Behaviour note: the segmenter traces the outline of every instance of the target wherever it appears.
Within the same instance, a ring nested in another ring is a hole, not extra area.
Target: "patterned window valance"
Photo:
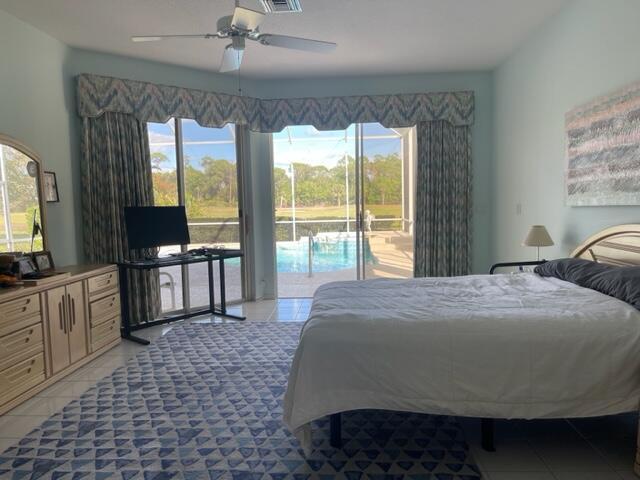
[[[230,95],[88,74],[80,74],[78,78],[78,112],[81,117],[96,117],[105,112],[129,113],[144,121],[165,122],[172,117],[195,119],[203,127],[221,127],[228,123],[246,125],[252,130],[266,133],[279,131],[289,125],[312,125],[319,130],[344,129],[354,123],[378,122],[389,128],[409,127],[425,121],[445,120],[456,126],[471,125],[474,120],[474,94],[470,91],[435,93],[285,99],[263,99]]]

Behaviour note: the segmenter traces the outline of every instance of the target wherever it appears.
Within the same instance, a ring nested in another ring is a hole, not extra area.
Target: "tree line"
[[[277,206],[283,208],[291,206],[292,185],[291,174],[295,180],[295,201],[297,206],[311,207],[316,206],[341,206],[345,203],[348,184],[349,202],[353,203],[355,199],[355,159],[350,156],[339,160],[338,164],[331,168],[324,166],[313,166],[301,163],[292,162],[293,175],[289,168],[274,167],[274,192]],[[364,187],[367,199],[367,203],[383,205],[400,203],[402,194],[401,177],[402,162],[397,153],[385,156],[377,155],[372,158],[364,157],[363,162]]]
[[[345,203],[346,191],[345,185],[348,179],[349,201],[353,203],[355,196],[355,159],[350,156],[341,159],[334,167],[315,166],[293,161],[292,169],[276,166],[273,171],[274,179],[274,191],[276,207],[285,208],[292,206],[292,174],[295,180],[295,201],[297,206],[304,207],[340,206]],[[216,159],[206,156],[199,160],[200,168],[196,168],[187,161],[185,166],[186,202],[191,218],[201,216],[207,206],[237,206],[237,173],[235,164],[225,159]],[[368,203],[381,205],[401,203],[402,189],[401,185],[402,161],[397,154],[385,155],[377,155],[371,158],[363,157],[363,181]],[[155,205],[175,205],[177,200],[176,170],[163,171],[160,166],[169,160],[162,152],[151,153]]]

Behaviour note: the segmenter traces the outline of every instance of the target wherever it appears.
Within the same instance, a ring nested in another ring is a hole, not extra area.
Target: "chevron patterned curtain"
[[[152,175],[146,123],[128,114],[107,112],[97,117],[83,119],[82,156],[82,192],[84,247],[87,260],[94,263],[113,263],[136,258],[152,253],[148,251],[129,251],[127,244],[123,210],[124,206],[153,206]],[[157,271],[146,272],[130,271],[129,276],[129,311],[132,324],[153,320],[160,313],[160,302],[159,281]]]
[[[81,117],[96,117],[105,112],[114,112],[131,114],[142,121],[165,123],[169,118],[191,118],[204,127],[221,127],[229,123],[248,127],[251,131],[267,133],[278,132],[288,125],[312,125],[320,130],[342,130],[354,123],[378,122],[387,127],[412,127],[420,122],[444,120],[458,126],[474,124],[474,93],[470,91],[377,95],[344,96],[309,98],[263,99],[182,88],[88,74],[82,74],[77,77],[77,92],[78,112]]]
[[[470,272],[471,256],[472,169],[471,160],[471,134],[469,126],[455,126],[446,121],[432,121],[417,124],[418,155],[417,162],[414,273],[416,277],[428,277],[465,275]]]

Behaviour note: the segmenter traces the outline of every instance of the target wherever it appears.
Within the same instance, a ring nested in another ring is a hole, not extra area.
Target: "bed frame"
[[[608,228],[597,233],[588,238],[571,253],[571,258],[580,258],[602,263],[619,266],[640,266],[640,224],[627,224]],[[481,421],[481,443],[484,450],[491,452],[495,451],[494,438],[494,419],[484,417]],[[341,427],[341,413],[330,414],[330,445],[335,448],[341,448],[342,444]],[[499,263],[494,264],[490,270],[490,274],[494,273],[498,268],[532,266],[546,263],[546,259],[539,261],[530,261]],[[638,464],[638,473],[640,476],[640,464]],[[638,455],[640,459],[640,448]]]
[[[629,224],[608,228],[590,237],[573,251],[571,256],[575,258],[581,258],[591,260],[597,262],[620,266],[640,266],[640,224]]]

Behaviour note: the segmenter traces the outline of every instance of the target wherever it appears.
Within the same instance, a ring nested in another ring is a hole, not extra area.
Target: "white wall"
[[[37,152],[41,158],[45,170],[61,171],[68,170],[71,146],[69,120],[65,98],[65,83],[62,72],[62,67],[69,50],[66,46],[34,28],[0,11],[0,132],[15,138]],[[65,174],[57,176],[61,203],[47,205],[48,242],[50,247],[55,253],[54,260],[58,265],[75,262],[77,247],[75,243],[76,219],[71,213],[74,207],[74,198],[68,194],[72,187],[71,179]]]
[[[251,236],[252,243],[249,247],[254,256],[253,273],[253,279],[255,287],[255,298],[275,298],[276,290],[276,278],[275,245],[271,242],[274,238],[274,219],[272,189],[272,143],[270,134],[250,132],[248,149],[249,167],[246,171],[246,184],[250,187],[245,197],[251,204],[251,208],[245,208],[245,213],[249,215],[249,228],[254,230]]]
[[[571,3],[537,32],[495,72],[494,84],[495,114],[494,145],[495,153],[493,207],[495,227],[493,257],[497,260],[532,258],[535,252],[520,245],[530,224],[545,224],[557,245],[542,251],[547,258],[567,256],[574,247],[589,235],[605,227],[622,223],[640,222],[640,207],[566,207],[564,197],[564,175],[565,161],[564,116],[569,109],[640,79],[640,2],[633,0],[578,0]],[[521,214],[517,213],[517,206],[521,204]]]

